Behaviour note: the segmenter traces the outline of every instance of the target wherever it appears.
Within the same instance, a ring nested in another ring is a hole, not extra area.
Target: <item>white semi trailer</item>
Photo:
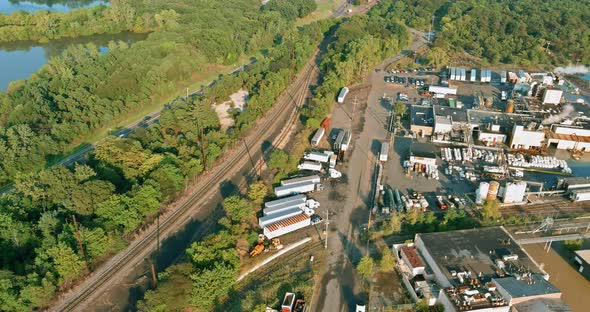
[[[319,172],[322,171],[322,163],[314,161],[304,161],[297,166],[298,170],[306,170],[315,171]]]
[[[322,190],[323,188],[322,184],[318,183],[310,182],[303,182],[299,183],[275,187],[274,192],[277,197],[281,197],[289,195],[309,193],[312,192]]]
[[[315,174],[313,175],[312,175],[300,177],[295,178],[287,179],[281,181],[281,185],[283,186],[305,182],[321,183],[321,178],[319,175]]]
[[[306,227],[311,225],[311,217],[306,214],[302,213],[301,214],[294,216],[288,218],[269,225],[264,227],[263,232],[265,236],[269,239],[275,238]]]

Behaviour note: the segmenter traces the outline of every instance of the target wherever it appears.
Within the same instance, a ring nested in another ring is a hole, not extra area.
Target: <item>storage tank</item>
[[[477,191],[476,192],[476,204],[482,204],[484,199],[488,196],[487,195],[489,188],[489,183],[485,182],[481,182]]]
[[[491,201],[496,200],[500,184],[496,181],[492,181],[489,183],[489,187],[488,192],[486,198],[486,200],[490,200]]]
[[[507,102],[506,109],[506,113],[514,113],[515,106],[514,101],[515,100],[509,99]]]

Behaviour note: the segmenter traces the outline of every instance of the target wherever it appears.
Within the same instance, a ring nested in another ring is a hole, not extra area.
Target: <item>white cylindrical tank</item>
[[[485,182],[481,182],[476,192],[476,204],[482,204],[484,199],[486,198],[489,188],[489,183]]]

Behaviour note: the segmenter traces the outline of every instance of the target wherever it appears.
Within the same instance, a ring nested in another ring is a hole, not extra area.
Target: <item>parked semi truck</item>
[[[319,172],[322,171],[322,163],[314,161],[304,161],[297,166],[298,170],[306,170],[315,171]]]
[[[282,180],[281,183],[282,186],[288,186],[286,185],[296,184],[304,182],[309,182],[320,183],[321,179],[319,175],[316,174],[312,175],[294,178]]]
[[[335,154],[331,151],[326,151],[322,152],[314,151],[308,151],[310,152],[306,152],[303,158],[310,161],[315,161],[325,163],[329,161],[331,156],[331,155]]]
[[[325,129],[323,128],[318,128],[311,140],[311,145],[313,146],[318,146],[325,133]]]
[[[299,194],[301,195],[296,195],[279,199],[265,202],[264,205],[265,209],[274,208],[272,207],[281,206],[286,204],[290,204],[294,205],[299,204],[304,204],[307,199],[307,195]]]
[[[289,233],[311,225],[311,217],[307,214],[301,213],[268,225],[263,227],[263,234],[269,239],[275,238]]]
[[[300,194],[308,193],[321,190],[323,189],[323,185],[320,183],[315,183],[312,181],[304,182],[286,185],[279,186],[274,189],[276,197],[281,197],[289,195]]]

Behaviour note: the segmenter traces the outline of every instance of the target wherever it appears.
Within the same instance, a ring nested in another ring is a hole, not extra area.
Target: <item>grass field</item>
[[[307,16],[296,21],[296,25],[299,26],[305,25],[313,22],[319,20],[328,18],[333,12],[342,2],[338,0],[316,0],[318,6],[316,10]]]

